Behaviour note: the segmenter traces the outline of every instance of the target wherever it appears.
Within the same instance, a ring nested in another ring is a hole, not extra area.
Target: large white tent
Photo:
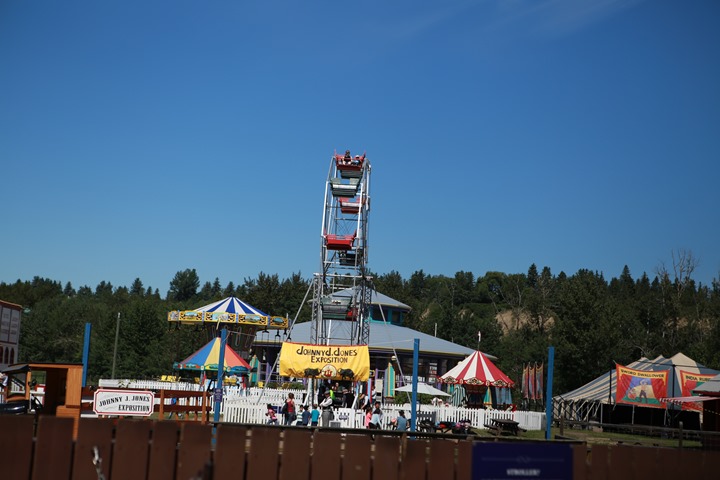
[[[586,420],[590,417],[595,416],[602,405],[615,405],[615,399],[617,387],[616,370],[612,369],[588,383],[570,392],[553,397],[556,415],[562,414],[567,418],[579,420]],[[644,357],[625,366],[636,370],[653,371],[668,370],[668,386],[667,397],[681,396],[682,388],[680,371],[698,374],[709,374],[720,373],[704,366],[682,353],[678,353],[668,358],[661,355],[651,360]]]

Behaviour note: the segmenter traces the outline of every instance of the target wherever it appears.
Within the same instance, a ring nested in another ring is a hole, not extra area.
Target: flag
[[[542,402],[543,398],[543,369],[544,365],[541,363],[540,365],[535,367],[536,377],[535,385],[536,391],[536,399]]]
[[[536,399],[535,382],[535,366],[528,364],[528,387],[529,399],[534,400]]]
[[[529,398],[528,387],[527,379],[528,373],[528,367],[525,365],[523,365],[522,381],[521,386],[521,395],[523,399],[527,399]]]

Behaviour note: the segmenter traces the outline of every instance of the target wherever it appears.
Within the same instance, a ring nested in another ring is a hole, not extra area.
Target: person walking
[[[284,415],[284,425],[291,425],[297,418],[296,409],[293,392],[289,393],[284,405],[283,404],[282,412]]]

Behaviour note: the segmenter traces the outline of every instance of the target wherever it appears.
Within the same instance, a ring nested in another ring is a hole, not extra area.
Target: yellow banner
[[[667,371],[652,371],[636,370],[631,368],[617,365],[617,369],[619,374],[623,375],[627,375],[641,378],[656,379],[660,379],[665,380],[668,374]]]
[[[369,359],[369,350],[367,345],[358,346],[342,345],[318,345],[283,342],[280,355],[279,372],[281,376],[300,378],[317,378],[339,380],[366,381],[369,377],[370,364]]]

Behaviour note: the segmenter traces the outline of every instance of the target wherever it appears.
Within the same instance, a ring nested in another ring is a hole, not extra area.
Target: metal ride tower
[[[334,154],[331,159],[329,171],[325,187],[320,249],[321,259],[320,272],[314,274],[311,335],[313,344],[322,345],[340,344],[349,345],[367,345],[369,341],[369,311],[372,290],[367,268],[368,256],[368,216],[370,208],[370,197],[369,193],[371,165],[365,154],[351,157],[347,151],[345,155]]]

